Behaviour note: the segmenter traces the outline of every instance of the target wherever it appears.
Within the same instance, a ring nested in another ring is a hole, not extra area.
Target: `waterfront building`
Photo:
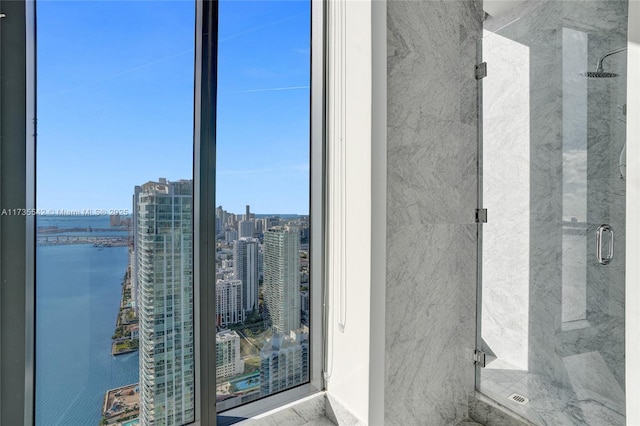
[[[149,182],[136,188],[135,216],[137,220],[135,228],[135,242],[136,246],[139,325],[140,393],[140,422],[142,426],[170,426],[194,421],[194,399],[195,395],[194,374],[193,279],[192,226],[193,184],[189,179],[171,182],[161,178],[158,182]]]
[[[263,246],[264,252],[264,299],[274,332],[285,333],[300,327],[299,249],[299,234],[297,229],[292,227],[275,227],[264,233],[264,242]]]
[[[244,322],[243,295],[243,288],[242,281],[235,279],[224,279],[216,281],[216,325],[223,328],[235,324]]]
[[[260,352],[260,388],[261,396],[265,396],[309,381],[309,355],[308,328],[304,327],[291,331],[288,336],[283,333],[274,333],[272,337],[263,347]]]
[[[216,380],[224,379],[238,375],[243,373],[244,369],[244,361],[242,360],[240,348],[240,337],[236,331],[224,330],[216,333]]]
[[[259,240],[252,238],[241,238],[238,240],[234,241],[233,265],[235,278],[242,281],[243,289],[243,308],[245,311],[245,315],[258,308],[258,277],[259,267],[258,263],[259,259],[258,255],[259,251]]]

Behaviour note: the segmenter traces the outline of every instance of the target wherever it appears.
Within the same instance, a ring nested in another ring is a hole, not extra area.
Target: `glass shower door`
[[[482,80],[483,139],[482,144],[482,207],[488,209],[489,222],[482,225],[481,252],[481,310],[479,347],[486,355],[486,366],[479,371],[477,389],[538,425],[624,425],[625,401],[624,389],[625,167],[626,39],[627,3],[606,1],[582,2],[527,2],[496,16],[489,16],[484,22],[483,59],[488,65],[488,76]]]

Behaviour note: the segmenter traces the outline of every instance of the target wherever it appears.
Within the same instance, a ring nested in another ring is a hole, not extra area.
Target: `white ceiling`
[[[484,0],[483,7],[485,12],[492,16],[497,16],[507,10],[523,2],[525,0]]]

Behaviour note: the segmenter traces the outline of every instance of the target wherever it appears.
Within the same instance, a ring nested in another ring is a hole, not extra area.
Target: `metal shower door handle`
[[[602,224],[596,231],[596,259],[599,264],[606,265],[610,263],[613,258],[614,254],[614,232],[610,225],[606,224]],[[610,234],[610,237],[608,247],[608,254],[605,256],[603,256],[603,236],[605,232]]]

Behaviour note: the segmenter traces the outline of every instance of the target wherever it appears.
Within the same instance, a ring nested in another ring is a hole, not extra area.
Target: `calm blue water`
[[[128,262],[127,247],[99,249],[89,245],[59,245],[37,247],[36,316],[36,426],[58,425],[97,426],[100,420],[103,397],[106,390],[138,381],[138,354],[134,353],[113,357],[109,352],[121,295],[121,284]],[[81,226],[97,222],[96,218],[75,218],[75,223],[67,227]],[[38,225],[43,227],[42,222],[38,217]]]

